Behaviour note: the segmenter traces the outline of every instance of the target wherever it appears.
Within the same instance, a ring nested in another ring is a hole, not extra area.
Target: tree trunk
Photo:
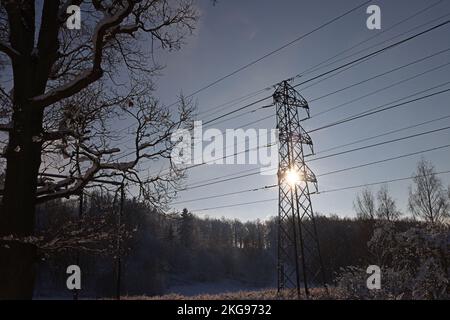
[[[9,133],[8,147],[6,153],[7,164],[3,198],[0,207],[0,237],[11,235],[20,238],[34,236],[35,213],[37,180],[41,161],[43,107],[38,107],[30,102],[31,98],[44,93],[50,70],[56,58],[58,50],[58,12],[60,1],[44,1],[38,41],[35,46],[35,1],[24,1],[19,4],[12,1],[5,4],[7,10],[10,33],[9,37],[11,46],[20,54],[12,60],[12,66],[14,83],[12,129]],[[32,299],[35,273],[33,268],[36,255],[36,247],[20,241],[13,242],[0,242],[0,299]]]
[[[35,278],[34,264],[35,248],[29,245],[15,244],[8,244],[9,248],[0,248],[0,256],[1,260],[0,273],[0,300],[9,299],[31,299],[33,295],[34,278]]]
[[[7,161],[4,194],[0,211],[0,236],[12,236],[20,238],[28,237],[34,235],[35,213],[35,196],[39,169],[41,161],[41,151],[42,143],[39,138],[42,132],[42,123],[43,113],[42,109],[28,103],[28,98],[34,95],[36,86],[34,74],[34,66],[33,59],[23,60],[20,66],[14,66],[15,92],[13,115],[13,128],[9,135],[9,140],[6,157]],[[28,299],[32,298],[35,274],[33,264],[36,249],[31,245],[18,241],[16,242],[4,242],[0,249],[0,299]]]
[[[0,216],[0,235],[7,236],[12,235],[19,238],[32,236],[34,231],[35,217],[35,196],[38,172],[41,160],[41,143],[32,137],[39,137],[41,129],[42,112],[35,110],[30,106],[17,105],[14,118],[14,130],[10,134],[10,139],[7,154],[7,162],[5,184],[5,191]],[[31,245],[20,242],[16,242],[0,249],[0,298],[27,299],[32,297],[34,277],[33,262],[35,254],[35,250]]]

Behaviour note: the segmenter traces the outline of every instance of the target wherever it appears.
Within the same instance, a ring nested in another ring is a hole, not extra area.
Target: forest
[[[220,284],[229,281],[240,284],[242,290],[273,288],[276,284],[278,220],[275,216],[265,221],[258,220],[245,222],[223,218],[199,217],[185,209],[179,213],[166,214],[134,199],[128,199],[124,202],[121,222],[123,229],[117,230],[118,214],[113,195],[96,190],[85,196],[84,208],[81,223],[100,228],[72,229],[82,233],[80,242],[72,230],[70,225],[79,225],[79,202],[60,200],[47,203],[38,209],[37,220],[45,243],[54,243],[43,247],[35,293],[38,298],[64,297],[69,299],[73,293],[67,290],[65,268],[77,260],[83,272],[83,288],[80,292],[80,297],[99,298],[122,296],[151,296],[171,293],[177,285],[197,285],[212,283]],[[383,297],[408,294],[417,298],[418,293],[411,288],[408,282],[421,287],[419,297],[448,298],[449,288],[450,234],[446,214],[433,221],[429,220],[433,213],[437,215],[443,207],[448,210],[448,198],[440,180],[434,174],[432,164],[422,159],[417,170],[429,170],[429,174],[415,180],[415,187],[410,190],[409,213],[401,214],[386,185],[382,185],[376,194],[367,188],[357,194],[354,204],[356,214],[354,218],[344,218],[331,214],[325,215],[317,214],[315,221],[317,226],[327,285],[345,290],[348,297],[357,298],[370,297],[365,287],[367,265],[380,265],[387,273],[383,285],[388,290]],[[414,200],[432,195],[437,206],[430,207],[430,215],[425,215],[427,207]],[[122,255],[119,285],[118,280],[117,257]],[[426,184],[432,187],[430,194],[419,188]],[[121,242],[119,250],[116,245],[118,237]],[[76,250],[71,247],[72,242],[77,243]]]

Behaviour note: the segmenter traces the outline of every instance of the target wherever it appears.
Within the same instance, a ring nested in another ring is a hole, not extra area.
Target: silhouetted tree
[[[400,217],[401,213],[397,208],[395,201],[389,194],[389,190],[387,185],[382,185],[377,194],[378,205],[376,213],[378,219],[384,219],[382,220],[392,221],[396,220]]]
[[[2,102],[0,138],[6,148],[1,154],[6,160],[6,172],[0,215],[0,237],[12,235],[17,238],[32,236],[35,230],[35,205],[52,199],[78,194],[93,178],[124,179],[140,188],[140,194],[156,205],[167,193],[167,189],[174,181],[174,170],[163,176],[141,177],[136,170],[141,159],[169,158],[171,146],[170,133],[185,124],[191,113],[190,108],[180,107],[179,117],[174,117],[152,97],[153,85],[152,78],[161,68],[150,59],[154,49],[178,49],[185,35],[192,30],[197,16],[189,0],[161,1],[146,0],[142,1],[126,0],[110,1],[47,0],[43,1],[0,1],[0,60],[5,60],[13,78],[9,83],[10,88],[1,87],[0,95]],[[16,241],[0,248],[0,298],[31,298],[33,289],[35,247]],[[123,150],[112,145],[127,132],[117,127],[117,121],[126,115],[131,117],[132,152],[124,157]],[[70,5],[80,5],[82,12],[82,30],[66,29],[67,9]],[[39,175],[49,167],[68,175],[68,179],[49,179]]]
[[[413,178],[415,185],[410,187],[409,192],[409,201],[408,205],[414,216],[432,223],[440,223],[450,216],[449,207],[449,200],[441,181],[437,176],[433,165],[424,159],[422,159],[417,166],[417,170]]]
[[[355,201],[353,205],[356,212],[358,218],[364,219],[368,219],[370,220],[375,218],[376,214],[375,200],[375,196],[374,195],[370,189],[366,188],[361,191],[361,193],[358,193]]]
[[[194,246],[195,228],[194,222],[194,218],[193,214],[189,212],[186,208],[184,208],[180,216],[179,236],[179,240],[181,244],[181,245],[187,248],[191,248]]]

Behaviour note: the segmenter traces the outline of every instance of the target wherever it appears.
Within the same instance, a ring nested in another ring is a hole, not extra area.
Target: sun
[[[300,174],[297,170],[293,169],[290,169],[286,171],[285,175],[286,183],[292,187],[298,184],[301,180],[301,176]]]

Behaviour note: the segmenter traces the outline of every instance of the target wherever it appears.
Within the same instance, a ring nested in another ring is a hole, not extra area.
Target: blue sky
[[[355,0],[336,1],[330,0],[305,1],[291,0],[220,0],[214,7],[210,0],[197,0],[195,4],[201,15],[193,35],[188,38],[180,51],[159,51],[155,59],[166,67],[155,81],[157,88],[155,94],[165,106],[172,104],[181,92],[187,95],[308,32],[363,2]],[[371,2],[381,7],[382,30],[369,30],[366,26],[366,6],[360,9],[248,68],[195,95],[194,99],[201,113],[295,75],[371,37],[378,36],[350,51],[346,55],[372,47],[355,57],[368,53],[444,21],[450,18],[450,0],[381,0]],[[437,85],[449,80],[450,51],[324,98],[315,100],[319,97],[405,64],[450,48],[449,24],[357,65],[335,76],[313,85],[299,86],[298,90],[309,102],[312,118],[302,123],[307,131]],[[447,93],[311,134],[316,152],[343,144],[450,114],[449,97]],[[308,164],[317,176],[327,172],[447,144],[450,140],[450,129],[412,139],[312,162]],[[206,208],[277,198],[277,188],[266,190],[174,205],[178,211],[185,207],[195,213],[216,217],[238,218],[244,220],[262,219],[277,215],[277,201],[205,211],[195,210]],[[326,190],[404,177],[413,175],[419,155],[318,178],[319,190]],[[253,175],[248,177],[181,192],[176,202],[276,184],[276,176]],[[353,202],[358,189],[313,195],[313,207],[317,213],[354,217]],[[266,108],[212,126],[221,130],[237,128],[275,128],[275,108]],[[200,181],[258,167],[254,165],[205,165],[188,171],[187,185]],[[333,151],[341,151],[450,125],[450,118]],[[424,154],[425,158],[432,161],[438,171],[450,170],[449,148]],[[389,187],[401,210],[406,211],[409,181],[391,183]],[[227,104],[220,109],[219,115],[271,94],[273,90],[264,90],[259,94],[241,103]],[[294,84],[356,58],[352,57],[307,75]],[[432,5],[436,5],[411,19],[391,29],[394,25]],[[244,124],[263,117],[268,118],[249,127]],[[256,109],[271,102],[270,98],[248,110]],[[450,184],[450,175],[442,175],[444,185]],[[318,113],[343,104],[346,105],[324,114]],[[156,172],[161,164],[153,163],[150,172]],[[405,34],[384,44],[379,43],[403,33]],[[398,85],[393,84],[414,76],[418,77]],[[198,120],[207,121],[212,117],[200,116]],[[375,191],[380,187],[375,186],[371,189]]]
[[[167,104],[173,103],[180,92],[188,94],[284,44],[357,5],[362,1],[333,1],[329,0],[311,1],[220,1],[215,7],[208,1],[197,1],[201,15],[195,35],[188,39],[181,51],[160,54],[157,59],[167,66],[158,80],[157,96]],[[367,30],[366,25],[367,14],[364,7],[278,53],[194,96],[200,112],[266,87],[297,74],[347,48],[382,31],[435,2],[419,0],[409,1],[404,0],[390,1],[372,1],[381,7],[382,30]],[[396,86],[392,84],[450,61],[450,53],[446,53],[350,89],[310,103],[312,118],[304,123],[305,129],[309,130],[386,103],[449,80],[450,67],[446,66]],[[450,114],[449,95],[443,94],[429,99],[311,134],[317,151],[356,140]],[[449,27],[447,26],[389,51],[336,76],[299,92],[308,100],[313,99],[391,69],[450,47]],[[313,162],[309,165],[317,174],[446,144],[450,139],[449,130],[400,142]],[[323,190],[367,183],[412,175],[420,155],[319,178],[319,188]],[[180,193],[178,201],[270,185],[276,183],[276,177],[258,175]],[[354,216],[352,205],[357,189],[313,196],[313,206],[318,213]],[[349,52],[350,54],[395,36],[450,12],[450,2],[444,1],[425,12]],[[236,218],[247,220],[277,215],[277,200],[273,202],[199,212],[203,215]],[[181,204],[177,208],[187,207],[194,212],[198,209],[273,198],[277,196],[277,190],[273,189]],[[187,184],[252,168],[244,165],[209,165],[189,170]],[[450,120],[447,119],[352,146],[347,149],[447,126]],[[275,113],[272,107],[213,126],[219,129],[238,128],[254,119]],[[400,208],[405,212],[410,181],[391,183],[389,187]],[[425,154],[426,158],[434,163],[438,171],[450,169],[449,159],[450,149],[445,149]],[[384,87],[389,88],[328,113],[314,117],[319,112],[362,96]],[[272,128],[276,125],[274,116],[251,127]],[[224,106],[222,114],[246,103]],[[423,30],[449,18],[448,16],[417,30]],[[272,92],[267,91],[247,102],[251,102]],[[444,183],[449,184],[449,176],[442,175]],[[383,43],[366,53],[387,45]],[[415,30],[397,39],[413,34]],[[205,122],[210,118],[199,118]],[[316,73],[328,70],[331,66]]]

